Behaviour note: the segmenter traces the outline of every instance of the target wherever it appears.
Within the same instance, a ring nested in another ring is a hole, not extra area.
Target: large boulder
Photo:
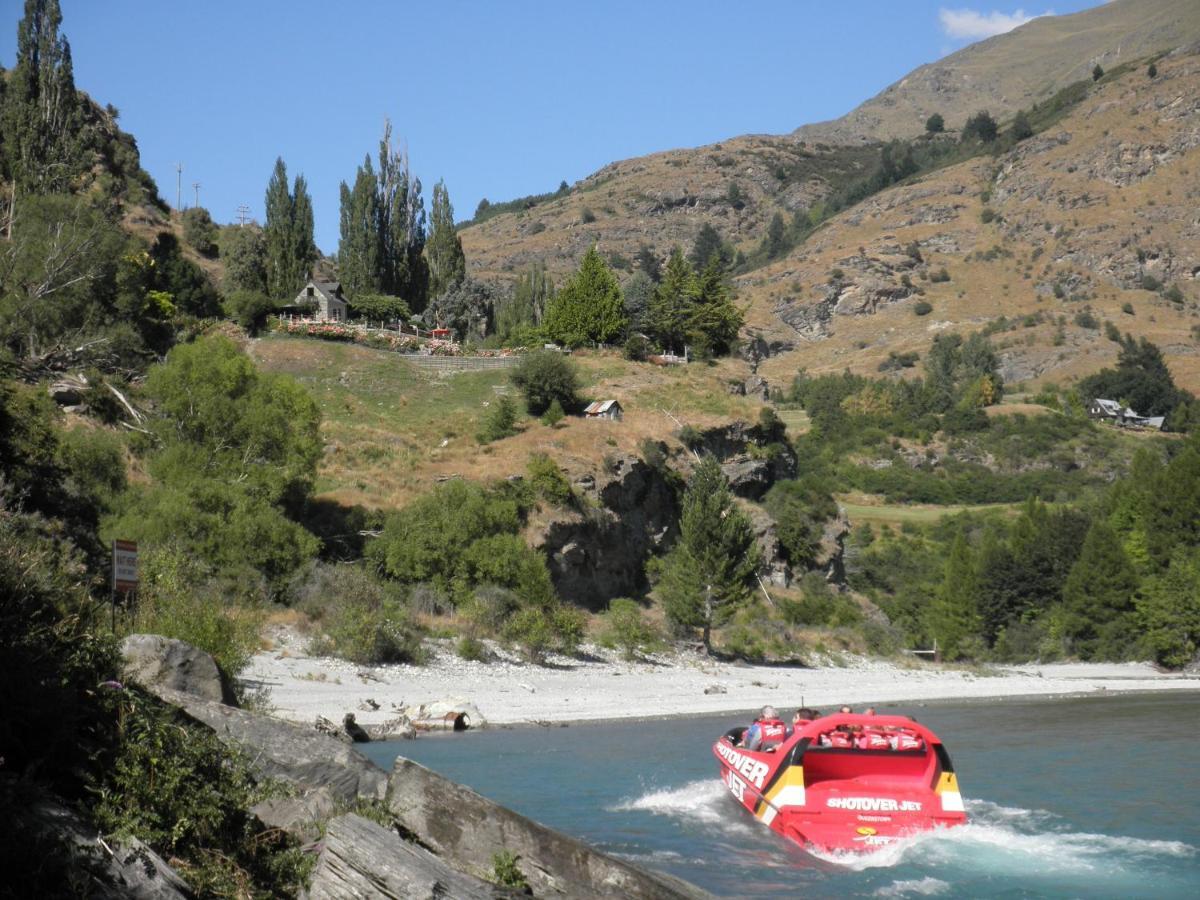
[[[403,757],[397,759],[389,780],[388,807],[404,827],[413,832],[438,855],[463,870],[484,873],[491,871],[494,855],[504,850],[521,858],[521,869],[536,897],[605,898],[620,897],[628,900],[709,897],[706,892],[675,878],[650,871],[595,850],[580,841],[560,833],[508,809]]]
[[[387,786],[386,773],[350,746],[332,737],[273,718],[239,709],[160,686],[150,688],[163,701],[178,707],[191,718],[210,727],[223,742],[242,751],[250,765],[262,775],[288,782],[304,790],[326,787],[337,801],[351,803],[359,798],[383,799]]]
[[[23,848],[36,859],[26,858],[21,861],[23,872],[5,872],[0,880],[10,887],[28,878],[29,896],[53,896],[60,890],[74,896],[111,900],[130,898],[137,900],[189,900],[196,896],[187,883],[160,857],[137,838],[112,838],[101,841],[99,833],[68,808],[48,795],[29,797],[18,803],[13,797],[28,795],[29,788],[11,794],[7,787],[0,790],[0,798],[7,796],[5,824],[9,849]],[[36,879],[28,876],[37,871]],[[1,889],[1,895],[11,896]]]
[[[230,705],[237,705],[230,680],[220,669],[211,655],[183,641],[152,634],[133,634],[126,637],[121,644],[125,677],[149,689],[159,686],[194,695],[200,698]]]
[[[335,818],[329,822],[309,888],[302,896],[308,900],[368,900],[372,898],[410,898],[414,900],[441,900],[446,897],[461,900],[493,900],[497,893],[491,884],[457,871],[420,846],[404,840],[395,832],[357,815],[349,814]]]
[[[295,796],[268,798],[251,807],[250,812],[266,827],[279,829],[305,842],[317,840],[321,833],[321,825],[337,811],[338,801],[328,787],[320,787]]]

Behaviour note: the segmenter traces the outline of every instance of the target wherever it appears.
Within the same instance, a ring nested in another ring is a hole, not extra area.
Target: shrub
[[[357,565],[319,566],[300,593],[304,610],[318,620],[324,636],[315,641],[314,650],[365,665],[423,661],[422,632],[401,600],[399,590],[395,585],[383,582],[364,567]]]
[[[573,496],[570,485],[559,466],[547,454],[537,453],[532,456],[527,465],[527,476],[531,487],[536,495],[556,506],[566,506],[571,503]]]
[[[481,444],[487,444],[516,434],[515,424],[517,417],[516,407],[510,397],[500,396],[492,405],[476,437],[477,441]]]
[[[1075,324],[1080,327],[1092,330],[1096,330],[1100,328],[1100,322],[1089,310],[1082,310],[1075,315],[1074,320]]]
[[[667,460],[665,445],[650,438],[644,438],[639,446],[640,453],[643,460],[648,466],[657,470],[662,470]]]
[[[1122,339],[1119,328],[1112,322],[1106,320],[1104,324],[1104,331],[1106,339],[1118,343],[1120,343]]]
[[[222,302],[225,313],[253,336],[262,329],[271,313],[275,311],[276,305],[265,293],[251,290],[240,290],[227,295]]]
[[[1123,303],[1121,308],[1123,313],[1130,315],[1136,314],[1134,308],[1130,302]]]
[[[581,210],[580,219],[581,224],[590,224],[596,222],[596,217],[593,211],[589,207],[585,207]]]
[[[942,268],[930,274],[930,281],[934,283],[943,283],[951,281],[951,277],[946,267],[943,266]]]
[[[217,243],[219,232],[208,211],[202,207],[195,207],[185,210],[182,214],[183,234],[184,240],[202,255],[208,257],[216,256],[218,248]]]
[[[943,133],[945,129],[943,116],[939,113],[934,113],[926,121],[925,127],[928,134],[938,134]]]
[[[573,653],[582,639],[584,622],[581,611],[556,603],[543,606],[532,605],[524,608],[513,615],[506,624],[502,633],[505,639],[519,647],[530,662],[539,663],[543,661],[547,652],[555,650],[565,653]]]
[[[626,660],[634,660],[641,651],[651,651],[662,645],[662,636],[646,619],[642,610],[636,602],[630,599],[620,598],[612,601],[608,611],[604,614],[605,627],[601,640],[604,645],[619,648]]]
[[[554,399],[540,420],[545,425],[549,427],[554,427],[565,418],[565,413],[558,399]]]
[[[1143,290],[1154,292],[1160,290],[1162,283],[1158,278],[1151,274],[1147,273],[1142,276],[1140,281],[1140,285]]]
[[[649,354],[650,346],[648,340],[642,335],[638,333],[634,333],[629,336],[624,345],[623,352],[625,359],[632,361],[645,361]]]
[[[1177,305],[1183,305],[1185,298],[1183,293],[1177,284],[1173,284],[1163,295],[1165,299]]]
[[[173,544],[143,551],[140,561],[141,572],[139,600],[128,631],[157,634],[184,641],[211,654],[226,675],[235,676],[247,666],[259,643],[259,633],[264,617],[261,607],[245,603],[229,602],[222,585],[207,578],[204,569],[192,556]]]
[[[984,224],[990,223],[997,219],[997,213],[993,208],[986,206],[981,210],[980,217],[980,221]]]
[[[933,310],[932,304],[927,301],[922,300],[914,304],[913,311],[915,315],[919,317],[927,315]]]
[[[455,648],[456,655],[463,660],[483,662],[488,660],[490,656],[484,643],[475,637],[464,635],[458,641]]]
[[[492,858],[493,874],[492,881],[502,887],[514,889],[518,892],[531,893],[529,883],[517,864],[521,857],[509,851],[505,850],[494,854]]]
[[[1152,79],[1157,77],[1158,72],[1156,64],[1152,62],[1149,65],[1147,69],[1147,76]]]
[[[528,412],[532,415],[542,415],[556,399],[564,411],[572,411],[578,407],[579,378],[575,364],[559,352],[544,350],[525,355],[514,369],[511,378],[513,383],[524,395]]]

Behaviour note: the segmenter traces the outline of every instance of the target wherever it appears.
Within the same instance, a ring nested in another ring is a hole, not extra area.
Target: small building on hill
[[[621,420],[623,416],[623,409],[617,400],[612,400],[596,401],[590,404],[584,411],[585,417],[589,419],[607,419],[617,421]]]
[[[296,297],[292,305],[299,307],[307,307],[316,306],[315,317],[321,321],[347,321],[348,304],[343,295],[340,283],[309,280],[306,285]]]
[[[1097,398],[1092,401],[1087,412],[1092,418],[1109,421],[1121,427],[1144,428],[1154,430],[1162,430],[1166,418],[1162,416],[1151,417],[1143,416],[1114,400]]]

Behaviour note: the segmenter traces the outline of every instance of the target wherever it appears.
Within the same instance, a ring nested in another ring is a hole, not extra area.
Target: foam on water
[[[901,898],[917,896],[937,896],[947,893],[951,887],[949,883],[933,877],[926,877],[921,879],[905,880],[898,880],[889,885],[883,886],[875,890],[873,896],[888,898]]]
[[[729,811],[728,794],[724,785],[715,779],[703,779],[675,788],[652,790],[640,796],[622,801],[611,807],[610,811],[642,811],[665,816],[686,818],[693,821],[711,824],[729,824]]]

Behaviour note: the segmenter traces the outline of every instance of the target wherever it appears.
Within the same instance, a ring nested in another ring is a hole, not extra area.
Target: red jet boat
[[[758,751],[739,747],[746,727],[733,728],[713,744],[723,782],[749,812],[777,832],[801,845],[829,851],[867,851],[913,833],[966,823],[966,815],[950,757],[935,733],[913,720],[902,716],[836,714],[801,723],[776,747]]]

